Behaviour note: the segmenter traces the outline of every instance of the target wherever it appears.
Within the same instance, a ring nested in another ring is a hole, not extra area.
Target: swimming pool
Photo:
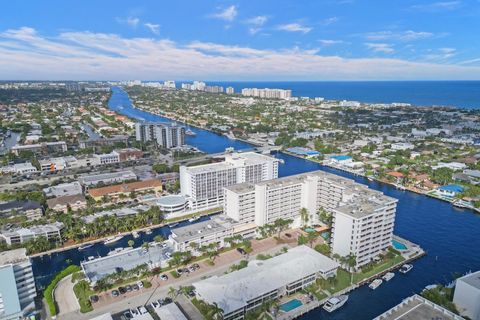
[[[281,305],[280,306],[280,310],[287,312],[291,311],[301,306],[302,306],[302,302],[300,300],[296,299],[293,299]]]
[[[393,241],[392,239],[392,244],[395,249],[398,250],[407,250],[407,246],[400,242],[394,239]]]
[[[305,232],[310,233],[312,233],[316,231],[315,229],[311,228],[305,228],[305,230],[304,228]]]

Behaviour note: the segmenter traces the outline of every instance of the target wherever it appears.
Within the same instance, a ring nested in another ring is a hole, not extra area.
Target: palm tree
[[[223,309],[220,308],[217,303],[216,304],[215,302],[210,305],[209,306],[208,316],[212,318],[213,319],[221,319],[223,316]]]
[[[173,300],[175,300],[177,297],[178,293],[176,289],[172,287],[169,287],[169,289],[167,295]]]
[[[305,227],[309,221],[309,213],[307,209],[303,207],[303,208],[300,209],[300,215],[302,223],[302,226]]]
[[[128,239],[128,245],[129,247],[133,247],[135,243],[134,240],[130,239],[129,241]]]

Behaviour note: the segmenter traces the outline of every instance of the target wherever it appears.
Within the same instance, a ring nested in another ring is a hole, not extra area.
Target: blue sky
[[[271,80],[355,80],[480,79],[480,0],[469,0],[412,1],[408,0],[371,1],[361,0],[332,0],[300,1],[296,0],[254,1],[91,1],[3,1],[0,5],[0,79],[138,79]]]

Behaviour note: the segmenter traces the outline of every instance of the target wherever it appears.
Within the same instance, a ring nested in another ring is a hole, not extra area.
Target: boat
[[[347,301],[348,299],[348,295],[341,295],[339,296],[331,297],[331,298],[327,300],[325,304],[323,305],[323,309],[327,311],[328,312],[332,312],[338,309],[344,305]]]
[[[105,246],[106,245],[112,244],[122,239],[124,237],[120,235],[116,236],[114,236],[106,238],[106,240],[104,242]]]
[[[89,248],[95,245],[92,243],[89,244],[86,244],[79,247],[78,246],[78,250],[84,250]]]
[[[374,181],[372,177],[367,177],[367,180],[372,182],[373,181]]]
[[[395,276],[395,273],[391,272],[389,272],[384,275],[382,277],[383,280],[388,282],[390,280]]]
[[[373,290],[374,290],[380,286],[383,282],[381,279],[377,279],[373,280],[369,285],[369,288]]]
[[[170,226],[168,227],[172,228],[178,226],[179,224],[180,223],[176,222],[168,225]]]
[[[424,292],[430,290],[436,289],[438,286],[437,284],[431,284],[433,285],[429,285],[425,286],[425,288],[421,291]]]
[[[398,190],[405,191],[406,189],[403,185],[399,184],[396,184],[395,186]]]
[[[140,237],[139,233],[135,231],[133,231],[132,234],[133,238],[135,238],[135,239]]]
[[[473,208],[473,204],[472,206],[471,202],[460,199],[454,202],[453,201],[453,205],[460,208]]]
[[[399,273],[400,272],[404,274],[408,273],[413,267],[413,265],[409,264],[405,264],[399,269]]]
[[[194,136],[197,134],[190,129],[187,129],[185,132],[186,135],[190,136]]]
[[[150,229],[148,229],[144,232],[148,235],[152,234],[152,230]]]
[[[190,218],[187,220],[190,222],[198,221],[196,220],[200,219],[200,217],[194,216]]]
[[[95,259],[95,257],[94,256],[90,256],[86,259],[89,261],[91,261]]]

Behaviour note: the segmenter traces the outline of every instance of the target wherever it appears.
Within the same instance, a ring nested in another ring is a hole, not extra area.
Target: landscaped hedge
[[[46,288],[44,291],[44,297],[47,303],[50,313],[51,317],[56,315],[58,311],[54,300],[53,292],[55,288],[59,281],[69,275],[79,271],[81,270],[81,267],[76,265],[69,265],[68,267],[56,274],[52,281],[51,282]]]

